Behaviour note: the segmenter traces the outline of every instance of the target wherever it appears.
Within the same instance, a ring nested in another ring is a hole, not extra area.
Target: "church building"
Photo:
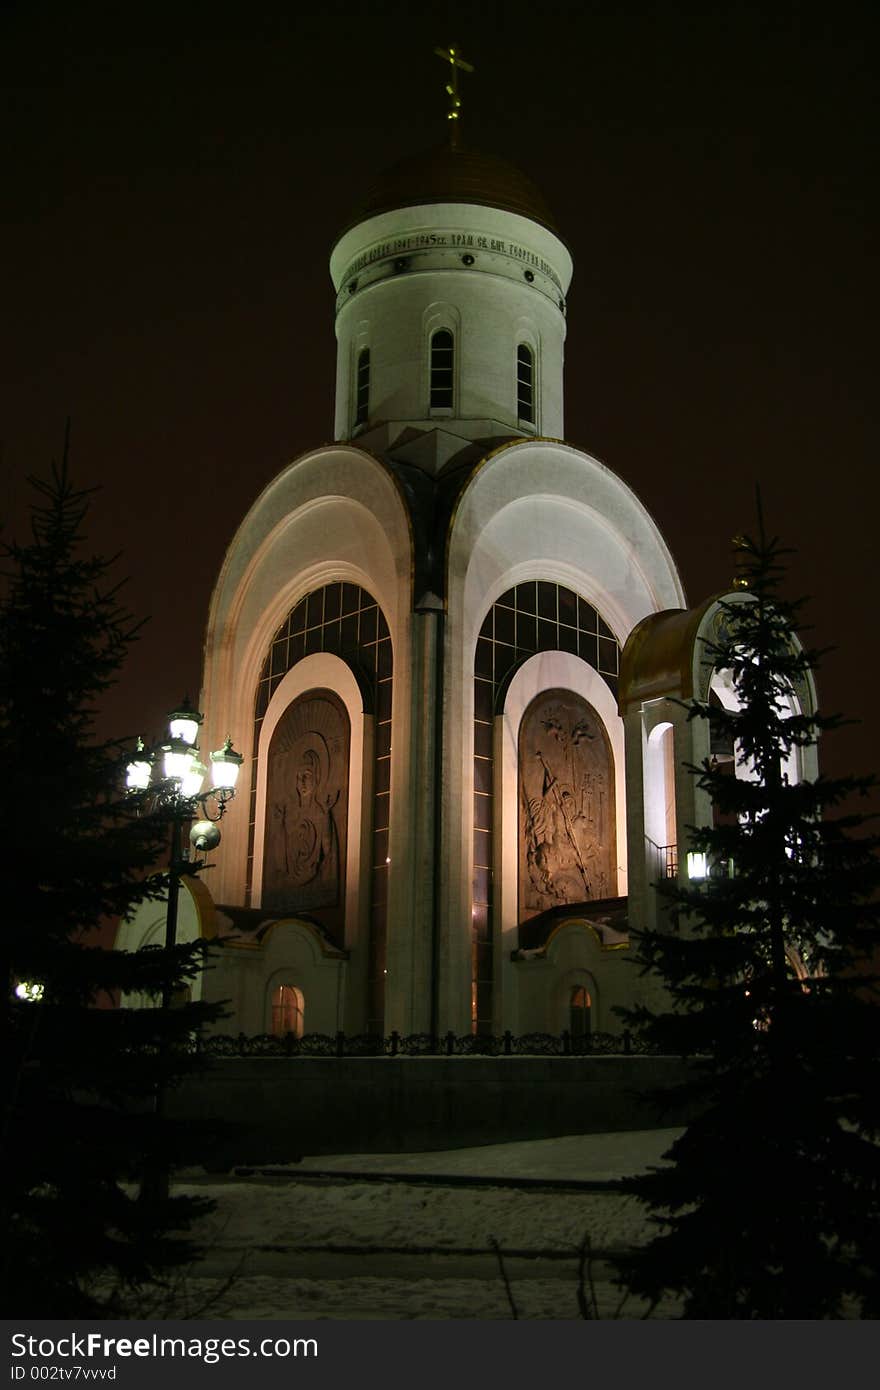
[[[620,1030],[614,1006],[637,1002],[651,987],[631,964],[630,929],[658,920],[657,881],[687,872],[687,827],[710,822],[712,809],[685,768],[710,756],[709,729],[680,703],[694,696],[730,704],[736,695],[703,654],[721,619],[717,599],[689,609],[675,563],[654,521],[625,481],[565,437],[562,375],[572,254],[541,192],[515,167],[453,140],[378,177],[331,247],[337,350],[334,440],[292,460],[257,498],[229,546],[211,601],[204,653],[202,745],[217,747],[230,731],[246,759],[211,873],[182,894],[180,935],[211,938],[212,966],[198,983],[204,997],[230,1001],[223,1031],[248,1033],[552,1033]],[[165,909],[153,902],[120,930],[129,948],[162,938]],[[804,750],[792,776],[814,775],[815,750]]]

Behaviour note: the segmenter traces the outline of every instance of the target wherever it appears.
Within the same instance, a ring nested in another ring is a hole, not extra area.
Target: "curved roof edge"
[[[602,460],[572,441],[554,436],[525,436],[505,440],[475,461],[456,496],[447,527],[444,570],[448,578],[450,547],[459,511],[469,491],[485,468],[505,452],[543,445],[555,446],[586,460],[612,479],[624,490],[651,528],[663,554],[676,589],[684,606],[687,601],[678,567],[660,528],[652,513],[630,484]]]
[[[726,590],[712,595],[694,608],[666,610],[646,616],[631,632],[621,654],[619,685],[619,708],[622,715],[638,702],[670,696],[685,700],[694,697],[694,647],[701,624],[710,608],[729,594]]]
[[[708,597],[697,607],[679,610],[666,610],[646,616],[633,629],[620,655],[618,710],[623,715],[642,702],[665,697],[687,701],[695,697],[695,682],[700,666],[695,648],[707,616],[714,607],[750,602],[754,596],[746,589],[720,591]],[[814,674],[809,670],[795,686],[795,692],[805,708],[815,709],[817,701]],[[793,632],[792,640],[800,647],[800,638]]]
[[[399,478],[392,467],[384,458],[365,449],[350,441],[344,440],[319,445],[294,457],[261,489],[235,530],[224,552],[222,562],[211,592],[205,631],[209,635],[214,629],[217,613],[229,577],[235,551],[246,535],[260,508],[268,504],[272,494],[284,485],[296,468],[309,460],[338,453],[349,453],[377,466],[387,477],[398,500],[409,532],[411,549],[413,544],[412,523],[406,497]]]

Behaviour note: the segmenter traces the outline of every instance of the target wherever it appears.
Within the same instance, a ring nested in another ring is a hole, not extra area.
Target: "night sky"
[[[432,48],[456,40],[478,70],[464,85],[464,137],[473,147],[514,160],[541,186],[575,258],[566,364],[567,439],[603,459],[635,489],[666,535],[692,603],[730,584],[730,537],[754,526],[754,484],[760,480],[768,526],[794,548],[789,593],[810,595],[811,642],[836,648],[819,673],[822,705],[864,722],[825,741],[826,772],[876,767],[871,719],[877,685],[876,265],[874,68],[878,38],[868,10],[849,5],[494,4],[433,7],[323,3],[300,18],[292,4],[120,7],[7,5],[2,22],[4,167],[2,388],[3,518],[20,532],[31,472],[46,474],[70,414],[75,478],[102,487],[91,512],[94,547],[116,553],[131,609],[151,620],[103,714],[104,732],[160,735],[165,713],[186,689],[197,694],[208,599],[227,544],[258,492],[296,455],[331,439],[335,349],[328,251],[377,169],[445,140],[445,71]]]

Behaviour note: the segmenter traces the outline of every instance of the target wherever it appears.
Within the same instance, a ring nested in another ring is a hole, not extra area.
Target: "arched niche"
[[[520,722],[518,744],[518,918],[520,922],[554,907],[609,897],[617,892],[617,861],[614,759],[605,726],[593,706],[581,695],[569,689],[552,688],[536,695],[527,707]]]
[[[302,1037],[304,1032],[305,1006],[305,998],[302,990],[288,981],[273,981],[267,992],[267,1026],[265,1031],[277,1037],[282,1037],[292,1034],[296,1037]]]
[[[288,706],[272,733],[267,752],[265,818],[261,896],[263,909],[286,914],[318,911],[322,922],[336,942],[344,940],[344,911],[348,832],[348,802],[351,732],[347,709],[339,696],[327,688],[305,692]]]
[[[645,832],[654,850],[663,857],[655,869],[658,877],[674,876],[677,851],[677,834],[674,727],[670,721],[660,721],[651,728],[647,738],[645,757],[644,802]]]
[[[332,931],[339,945],[349,948],[357,941],[366,919],[363,910],[369,889],[368,839],[370,824],[370,801],[374,772],[372,717],[364,714],[362,692],[350,667],[335,654],[321,652],[304,657],[285,675],[272,696],[261,723],[257,743],[256,793],[253,812],[253,904],[267,907],[263,894],[263,882],[271,808],[268,770],[276,733],[290,710],[324,692],[343,705],[349,733],[344,859],[340,849],[344,934]],[[325,911],[336,912],[335,908],[300,908],[325,924]]]

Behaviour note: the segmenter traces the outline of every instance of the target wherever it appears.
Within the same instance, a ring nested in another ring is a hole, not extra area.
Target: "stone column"
[[[439,779],[438,770],[440,727],[438,685],[442,637],[443,612],[439,607],[427,606],[412,614],[411,639],[412,665],[410,734],[406,760],[406,804],[409,809],[406,830],[394,852],[399,862],[392,863],[391,882],[396,885],[389,906],[385,1021],[386,1031],[431,1032],[435,1003],[435,976],[438,875],[437,848]]]

